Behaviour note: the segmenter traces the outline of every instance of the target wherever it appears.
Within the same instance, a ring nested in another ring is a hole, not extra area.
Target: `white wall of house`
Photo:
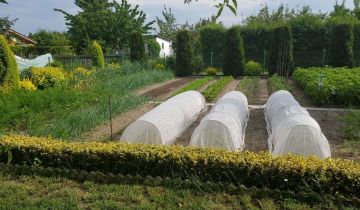
[[[160,58],[168,57],[173,55],[174,53],[172,46],[172,42],[159,37],[156,37],[156,41],[160,46],[160,55],[159,53]]]

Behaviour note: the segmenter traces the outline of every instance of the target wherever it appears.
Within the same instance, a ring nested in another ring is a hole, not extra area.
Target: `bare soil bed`
[[[267,132],[265,119],[264,117],[263,110],[257,109],[252,109],[254,110],[250,110],[250,114],[248,123],[246,128],[245,135],[245,150],[250,151],[257,152],[264,151],[268,151],[268,147],[267,140],[268,136]]]

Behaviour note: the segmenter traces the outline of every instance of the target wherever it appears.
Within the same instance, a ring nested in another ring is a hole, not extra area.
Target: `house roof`
[[[22,39],[30,43],[35,45],[36,43],[37,45],[37,42],[30,38],[12,29],[7,29],[5,33],[8,34],[6,33],[10,33],[20,38],[21,39]]]

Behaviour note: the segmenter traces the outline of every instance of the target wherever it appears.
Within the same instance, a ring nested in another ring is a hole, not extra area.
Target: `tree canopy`
[[[80,52],[86,48],[89,44],[90,40],[97,40],[100,42],[104,49],[108,50],[115,49],[120,49],[128,46],[131,34],[135,31],[146,35],[152,28],[153,21],[146,24],[146,16],[144,12],[139,10],[139,6],[132,7],[126,0],[122,0],[121,2],[104,0],[75,0],[75,4],[82,10],[80,12],[74,15],[68,13],[60,9],[55,9],[55,11],[59,11],[65,15],[66,24],[69,28],[69,36],[77,51]]]

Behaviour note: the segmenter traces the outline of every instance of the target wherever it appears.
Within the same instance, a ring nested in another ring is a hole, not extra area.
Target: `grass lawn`
[[[98,70],[91,76],[82,81],[81,88],[77,88],[66,83],[60,87],[51,88],[29,92],[21,90],[2,95],[4,100],[0,100],[0,133],[11,133],[26,134],[34,136],[49,136],[61,139],[73,139],[80,136],[82,133],[91,129],[108,119],[109,115],[108,101],[111,95],[111,108],[113,115],[120,114],[141,104],[149,100],[146,97],[133,95],[133,91],[144,86],[164,81],[173,77],[173,73],[169,71],[163,71],[147,69],[139,64],[135,64],[125,63],[122,67],[114,68],[106,68],[102,70]]]
[[[339,206],[335,203],[329,203],[310,205],[298,201],[285,198],[281,200],[275,200],[263,196],[260,198],[255,195],[247,194],[230,194],[223,192],[205,192],[200,189],[184,189],[180,186],[172,186],[168,187],[115,184],[99,184],[91,182],[80,183],[75,181],[59,178],[49,178],[26,176],[17,177],[6,175],[0,175],[0,209],[255,209],[287,209],[291,210],[306,209],[352,209],[348,207]]]

